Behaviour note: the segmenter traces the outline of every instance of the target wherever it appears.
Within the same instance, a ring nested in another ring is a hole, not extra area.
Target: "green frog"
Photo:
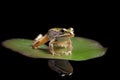
[[[56,55],[58,53],[55,52],[55,48],[56,46],[60,48],[67,48],[67,51],[61,52],[64,53],[66,55],[71,55],[72,53],[72,43],[70,39],[72,37],[74,37],[74,33],[73,28],[67,28],[69,29],[61,28],[53,28],[49,30],[48,29],[47,35],[46,33],[43,37],[42,34],[39,34],[35,39],[32,45],[32,48],[35,49],[36,49],[40,46],[48,42],[49,40],[49,50],[52,55]]]
[[[67,50],[62,52],[60,51],[62,54],[68,55],[72,55],[72,43],[70,38],[74,37],[75,36],[73,28],[67,28],[69,29],[63,28],[52,28],[50,29],[49,29],[47,33],[43,36],[44,35],[40,34],[34,39],[32,46],[33,49],[38,49],[39,47],[40,46],[48,42],[49,42],[49,49],[50,53],[54,56],[58,54],[59,53],[55,51],[59,48],[67,48]],[[68,60],[58,60],[60,59],[56,60],[55,59],[53,60],[48,60],[48,66],[53,70],[59,73],[60,74],[62,75],[60,76],[71,75],[73,72],[73,68],[69,62]]]

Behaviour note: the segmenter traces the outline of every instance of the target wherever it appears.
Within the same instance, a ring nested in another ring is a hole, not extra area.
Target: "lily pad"
[[[40,58],[55,59],[71,60],[78,61],[86,60],[90,59],[100,57],[104,55],[107,49],[105,48],[99,43],[93,40],[85,38],[79,37],[75,37],[71,39],[72,41],[73,48],[72,55],[59,55],[61,56],[57,55],[52,55],[48,50],[48,46],[44,45],[42,46],[38,49],[37,50],[33,49],[32,49],[31,45],[33,41],[34,40],[24,39],[17,39],[19,38],[11,39],[7,40],[2,43],[4,47],[5,47],[12,50],[17,52],[28,57],[35,58]]]

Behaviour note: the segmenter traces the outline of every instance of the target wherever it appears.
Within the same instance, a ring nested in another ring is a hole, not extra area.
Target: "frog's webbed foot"
[[[41,39],[43,36],[42,34],[39,34],[34,40],[32,44],[32,48],[34,49],[38,49],[38,45],[36,44],[40,43]]]
[[[52,52],[52,55],[55,55],[56,54],[55,51],[50,49],[51,50],[49,50],[51,54]]]
[[[67,51],[66,53],[65,51],[65,55],[71,55],[73,53],[71,51]]]

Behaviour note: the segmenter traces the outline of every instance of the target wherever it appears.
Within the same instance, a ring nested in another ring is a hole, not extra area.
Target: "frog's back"
[[[59,31],[63,28],[52,28],[49,30],[54,30]]]

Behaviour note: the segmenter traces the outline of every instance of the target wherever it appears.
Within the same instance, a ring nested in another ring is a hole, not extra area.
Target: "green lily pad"
[[[48,46],[44,45],[42,46],[38,49],[37,50],[33,49],[32,49],[31,45],[33,41],[34,40],[24,39],[11,39],[7,40],[2,43],[4,47],[8,48],[19,53],[28,57],[35,58],[40,58],[55,59],[59,59],[70,60],[79,61],[86,60],[94,58],[100,57],[104,55],[107,49],[102,46],[97,42],[93,40],[80,37],[75,37],[71,39],[72,41],[73,48],[72,55],[52,55],[48,50]]]

